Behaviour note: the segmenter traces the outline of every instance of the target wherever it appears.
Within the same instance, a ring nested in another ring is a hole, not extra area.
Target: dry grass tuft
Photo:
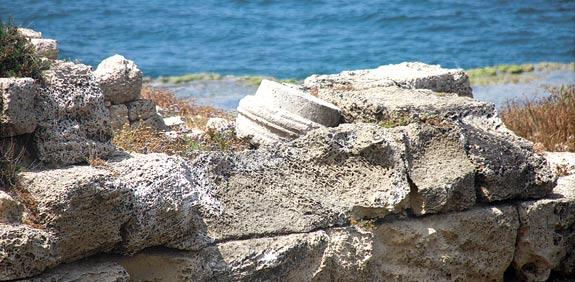
[[[142,90],[141,97],[145,99],[153,99],[159,107],[168,110],[167,115],[180,115],[189,129],[200,131],[205,134],[198,134],[182,132],[175,134],[168,135],[163,132],[159,132],[148,127],[141,126],[137,127],[132,127],[126,125],[115,133],[113,142],[119,147],[127,151],[131,151],[141,153],[165,153],[169,155],[177,155],[188,158],[194,158],[199,151],[238,151],[248,149],[248,143],[236,137],[233,125],[218,131],[214,131],[206,130],[206,124],[209,118],[218,117],[229,120],[235,117],[222,110],[209,106],[197,105],[190,101],[175,97],[171,92],[160,89],[156,89],[146,85]]]
[[[223,110],[215,108],[211,106],[193,104],[193,100],[188,100],[175,97],[173,93],[162,89],[156,88],[147,85],[142,88],[141,98],[146,99],[151,99],[155,101],[157,106],[167,110],[169,115],[177,115],[181,116],[188,126],[191,128],[205,129],[205,125],[208,119],[212,117],[219,117],[227,119],[233,119],[232,115]]]
[[[575,85],[564,85],[560,87],[548,87],[549,96],[538,100],[527,100],[524,102],[508,102],[507,106],[501,111],[501,116],[506,126],[518,135],[527,139],[537,144],[538,150],[544,149],[548,151],[566,151],[575,152]]]

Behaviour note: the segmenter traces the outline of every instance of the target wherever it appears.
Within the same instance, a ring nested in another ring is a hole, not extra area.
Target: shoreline
[[[569,63],[559,63],[541,62],[541,63],[517,65],[499,65],[465,70],[470,77],[474,98],[482,101],[495,103],[499,109],[509,100],[541,97],[545,93],[544,86],[549,85],[571,84],[575,83],[575,62]],[[254,94],[262,79],[298,84],[304,80],[288,79],[280,79],[269,76],[245,76],[225,75],[214,73],[196,73],[179,76],[151,78],[147,77],[144,82],[154,87],[163,88],[173,92],[177,98],[191,99],[196,103],[202,105],[208,105],[227,110],[234,110],[239,100],[245,96]]]

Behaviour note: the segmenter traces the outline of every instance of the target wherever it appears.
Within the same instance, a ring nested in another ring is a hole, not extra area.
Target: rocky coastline
[[[34,164],[30,170],[18,173],[15,185],[0,190],[0,281],[541,281],[572,278],[575,274],[575,153],[536,153],[531,142],[519,137],[504,126],[493,104],[475,100],[466,72],[418,63],[389,65],[370,70],[346,71],[338,74],[309,76],[302,85],[263,81],[255,95],[242,98],[235,123],[238,135],[249,140],[257,148],[236,152],[201,152],[192,160],[164,154],[144,154],[118,151],[113,143],[114,129],[143,124],[159,130],[168,129],[153,100],[139,99],[143,76],[135,63],[118,55],[104,60],[95,70],[83,64],[58,61],[55,42],[50,52],[51,67],[41,83],[30,78],[0,78],[2,100],[2,150],[20,149],[22,164]],[[32,45],[40,34],[28,32]]]

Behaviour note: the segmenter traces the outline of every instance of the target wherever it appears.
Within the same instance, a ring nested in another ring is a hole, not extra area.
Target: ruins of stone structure
[[[17,190],[0,191],[0,281],[71,281],[78,279],[122,281],[503,281],[505,273],[523,281],[544,281],[550,277],[567,277],[575,275],[575,175],[557,177],[557,158],[549,156],[554,167],[541,155],[533,152],[533,145],[505,128],[492,104],[474,101],[464,72],[415,63],[308,78],[302,88],[265,82],[261,91],[240,106],[249,114],[258,114],[257,126],[286,117],[257,113],[264,110],[289,112],[289,120],[304,120],[310,126],[285,139],[270,135],[276,145],[238,152],[204,152],[192,161],[173,156],[114,152],[109,141],[112,125],[106,111],[106,90],[97,86],[97,78],[86,66],[60,62],[52,71],[53,93],[39,91],[32,105],[26,100],[6,104],[34,108],[35,128],[21,122],[22,116],[4,108],[1,117],[11,122],[10,129],[43,137],[44,154],[38,156],[42,162],[59,161],[69,165],[53,169],[39,167],[19,174]],[[109,155],[107,165],[95,167],[77,163],[87,142]],[[0,84],[4,100],[34,89],[27,79],[17,84]],[[142,116],[138,109],[152,109],[146,101],[133,104],[132,118]],[[321,117],[310,116],[307,106],[320,108]],[[401,77],[388,77],[396,66]],[[113,105],[135,99],[133,95]],[[83,128],[85,122],[99,130]],[[411,78],[407,69],[416,68]],[[55,139],[57,133],[67,139]],[[428,77],[421,72],[431,70]]]

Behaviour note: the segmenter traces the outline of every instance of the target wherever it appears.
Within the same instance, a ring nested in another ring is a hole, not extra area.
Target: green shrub
[[[5,23],[0,20],[0,77],[31,77],[36,79],[40,79],[42,70],[45,70],[49,68],[49,64],[47,61],[43,61],[41,57],[35,53],[34,47],[30,44],[28,40],[18,32],[18,28],[14,25],[12,19]]]

